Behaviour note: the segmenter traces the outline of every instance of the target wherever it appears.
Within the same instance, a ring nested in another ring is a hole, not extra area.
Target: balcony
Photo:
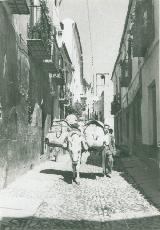
[[[131,68],[132,62],[129,60],[125,59],[120,61],[121,71],[120,83],[120,87],[128,87],[131,79]]]
[[[123,87],[128,87],[130,82],[130,78],[128,77],[121,77],[120,80],[120,86]]]
[[[12,13],[13,14],[28,15],[30,13],[28,5],[26,0],[2,0],[2,2],[6,3],[10,9]]]
[[[51,58],[51,41],[52,29],[51,25],[49,21],[49,17],[46,12],[45,9],[46,9],[44,6],[45,3],[44,3],[39,6],[34,6],[30,7],[33,8],[36,16],[35,23],[32,25],[28,26],[28,34],[29,40],[28,38],[27,42],[29,53],[36,61],[41,62],[44,60],[50,60]]]
[[[87,98],[88,97],[84,94],[80,94],[80,98],[83,100],[86,100]]]
[[[65,98],[59,98],[59,103],[62,104],[68,104],[69,102],[69,100]]]
[[[44,60],[43,63],[45,69],[48,73],[57,74],[59,71],[59,49],[57,44],[55,43],[53,43],[53,48],[52,52],[51,59],[47,60],[49,59]]]
[[[59,103],[63,105],[66,104],[68,104],[70,100],[69,99],[69,95],[68,95],[64,92],[63,87],[62,88],[59,95]]]
[[[58,36],[62,36],[63,33],[62,30],[59,30],[58,32]]]
[[[115,95],[114,98],[113,102],[111,104],[111,113],[112,115],[116,115],[117,112],[121,109],[120,96],[119,95]]]
[[[57,73],[59,74],[53,74],[53,80],[56,84],[57,85],[64,85],[65,83],[64,74],[61,72]]]
[[[113,102],[111,104],[111,115],[116,115],[116,114],[121,108],[119,103]]]
[[[85,103],[87,99],[87,96],[83,94],[81,94],[80,97],[82,103]]]

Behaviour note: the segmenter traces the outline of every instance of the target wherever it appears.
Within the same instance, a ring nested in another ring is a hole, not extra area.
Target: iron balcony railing
[[[59,102],[62,104],[68,104],[70,100],[68,96],[67,98],[67,95],[61,95],[59,98]]]
[[[30,23],[28,26],[28,42],[29,50],[36,59],[50,59],[51,54],[52,34],[52,27],[50,19],[48,15],[48,10],[45,2],[43,0],[42,3],[41,2],[40,6],[31,6],[30,8],[31,14]]]
[[[130,60],[124,59],[125,60],[121,60],[120,64],[121,68],[121,72],[120,83],[120,87],[128,87],[131,79],[131,70],[130,72],[131,66],[132,64]]]
[[[47,59],[43,61],[44,67],[45,69],[48,73],[57,74],[59,73],[61,68],[59,62],[59,52],[60,52],[57,44],[55,40],[53,40],[51,51],[51,54],[50,59]]]

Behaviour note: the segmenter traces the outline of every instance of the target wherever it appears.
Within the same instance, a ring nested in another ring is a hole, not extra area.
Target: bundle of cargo
[[[103,147],[104,135],[105,135],[104,132],[104,127],[103,123],[99,122],[101,121],[92,120],[90,121],[85,125],[84,134],[85,140],[90,150],[91,149],[96,149],[101,148]]]
[[[45,139],[45,143],[49,146],[54,147],[58,147],[67,148],[67,144],[66,140],[68,135],[69,126],[67,122],[62,120],[56,120],[58,121],[54,121],[52,127],[49,131]]]
[[[78,128],[79,124],[78,126],[78,117],[77,119],[76,115],[72,114],[69,114],[66,118],[65,120],[71,128]]]

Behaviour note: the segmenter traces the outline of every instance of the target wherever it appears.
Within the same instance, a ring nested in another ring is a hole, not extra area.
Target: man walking
[[[108,125],[104,125],[104,130],[105,134],[104,141],[104,148],[102,152],[102,161],[103,175],[106,176],[111,177],[112,170],[113,166],[113,149],[111,141],[111,137],[109,133],[109,127]]]
[[[109,132],[111,144],[111,148],[112,154],[114,157],[116,153],[115,140],[113,133],[113,129],[111,128],[109,128]]]

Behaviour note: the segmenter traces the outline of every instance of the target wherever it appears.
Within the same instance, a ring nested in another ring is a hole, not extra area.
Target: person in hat
[[[65,119],[68,124],[69,124],[70,128],[68,130],[69,133],[73,131],[75,129],[79,130],[81,132],[82,146],[83,151],[87,151],[88,150],[88,146],[86,142],[83,134],[83,130],[82,125],[80,128],[80,122],[79,124],[78,119],[76,115],[74,114],[70,114],[65,118],[67,119]],[[67,140],[66,138],[65,143]]]
[[[111,177],[112,170],[113,166],[113,153],[112,149],[113,150],[111,142],[111,137],[109,133],[109,125],[105,124],[104,125],[104,134],[105,132],[104,141],[104,147],[102,153],[102,161],[103,175],[106,176]]]

